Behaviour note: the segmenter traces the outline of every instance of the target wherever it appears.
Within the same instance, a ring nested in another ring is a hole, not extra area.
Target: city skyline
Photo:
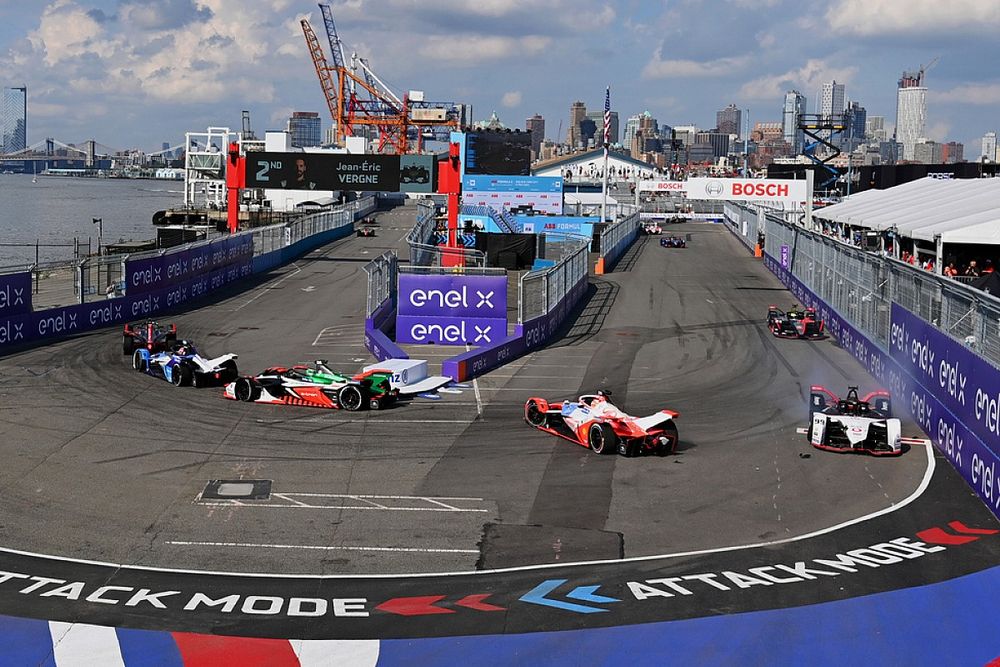
[[[660,4],[557,0],[542,7],[523,1],[484,3],[449,0],[434,5],[330,1],[347,54],[357,50],[392,88],[426,90],[427,99],[471,104],[479,121],[495,110],[509,127],[523,127],[524,119],[538,112],[546,119],[546,139],[566,140],[569,104],[580,99],[590,111],[602,108],[604,87],[610,83],[612,107],[623,121],[648,109],[661,123],[711,129],[718,111],[733,103],[743,114],[743,123],[781,122],[785,92],[795,89],[810,101],[818,99],[823,84],[835,80],[846,87],[845,96],[893,125],[899,76],[939,58],[926,77],[927,103],[927,138],[977,145],[986,132],[1000,130],[1000,79],[990,66],[999,49],[991,38],[1000,24],[1000,9],[974,0],[957,0],[947,5],[921,0],[903,4],[886,0],[815,2],[724,0],[699,3],[688,0]],[[306,16],[322,32],[322,21],[315,3],[296,0],[245,2],[233,0],[51,0],[41,4],[0,2],[0,87],[28,85],[28,144],[50,136],[73,142],[92,138],[114,147],[151,149],[213,124],[239,128],[241,109],[250,109],[254,130],[283,129],[292,111],[319,111],[325,128],[331,124],[297,20]]]

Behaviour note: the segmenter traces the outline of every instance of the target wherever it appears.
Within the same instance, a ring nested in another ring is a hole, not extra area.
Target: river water
[[[108,179],[50,176],[39,175],[34,183],[31,175],[0,174],[0,267],[35,261],[35,242],[42,244],[62,244],[63,247],[39,247],[40,261],[73,259],[74,236],[85,244],[90,239],[94,252],[97,247],[99,226],[92,223],[93,218],[103,218],[103,240],[105,244],[118,241],[153,239],[157,235],[151,221],[155,211],[183,205],[183,181]],[[30,244],[30,248],[13,246],[6,244]]]

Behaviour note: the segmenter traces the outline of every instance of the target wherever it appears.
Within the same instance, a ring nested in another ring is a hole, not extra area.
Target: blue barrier
[[[365,346],[378,361],[394,358],[401,359],[408,359],[409,357],[388,335],[395,321],[396,309],[392,299],[387,299],[365,321]]]

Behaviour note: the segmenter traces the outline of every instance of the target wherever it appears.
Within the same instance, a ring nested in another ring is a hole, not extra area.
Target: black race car
[[[769,306],[767,316],[767,325],[774,336],[782,338],[821,339],[826,337],[824,322],[818,315],[816,309],[811,307],[801,308],[796,304],[787,311],[783,311],[774,305]]]
[[[670,248],[686,248],[686,241],[684,238],[675,236],[669,236],[660,239],[660,246]]]
[[[177,341],[177,328],[175,324],[162,324],[152,319],[124,325],[122,350],[124,355],[130,355],[139,348],[143,348],[151,353],[155,352],[170,351]]]

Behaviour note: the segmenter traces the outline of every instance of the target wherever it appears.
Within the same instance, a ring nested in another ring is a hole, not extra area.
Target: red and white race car
[[[524,408],[525,422],[538,429],[562,437],[601,454],[618,453],[625,456],[636,456],[646,452],[675,453],[678,441],[678,431],[674,421],[680,414],[666,409],[645,417],[637,417],[624,413],[609,401],[610,392],[599,391],[596,395],[581,395],[577,401],[549,402],[545,399],[534,397],[528,399]]]

